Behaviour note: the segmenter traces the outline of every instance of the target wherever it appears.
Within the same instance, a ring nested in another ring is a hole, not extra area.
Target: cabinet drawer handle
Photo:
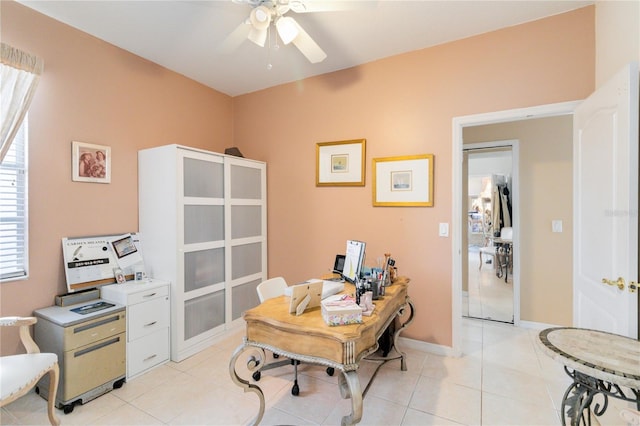
[[[154,354],[144,359],[143,362],[145,362],[150,360],[156,357],[158,355]]]
[[[74,353],[73,356],[77,358],[78,357],[106,347],[119,342],[121,338],[117,337],[99,344],[79,351]]]
[[[157,322],[158,321],[153,321],[153,322],[146,324],[143,326],[147,327],[155,325]]]
[[[142,296],[146,298],[155,296],[157,293],[156,292]]]
[[[120,320],[120,316],[116,315],[102,320],[91,323],[92,324],[84,325],[80,326],[73,329],[73,333],[75,334],[94,328],[113,322]]]

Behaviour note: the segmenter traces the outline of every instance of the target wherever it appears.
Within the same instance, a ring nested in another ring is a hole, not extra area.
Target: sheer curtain
[[[28,109],[43,69],[43,63],[41,59],[1,42],[0,81],[0,158],[0,164],[4,158],[21,124]]]

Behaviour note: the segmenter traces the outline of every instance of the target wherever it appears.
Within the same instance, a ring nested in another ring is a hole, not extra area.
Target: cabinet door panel
[[[192,158],[184,158],[184,184],[183,188],[185,197],[224,198],[224,168],[222,163],[206,161]]]
[[[263,280],[255,280],[247,283],[235,286],[232,290],[232,320],[239,318],[243,312],[258,305],[259,303],[256,287]]]
[[[243,205],[231,206],[231,214],[232,220],[231,224],[232,232],[232,239],[261,236],[262,234],[262,206]]]
[[[184,244],[191,244],[205,242],[221,241],[224,240],[224,206],[220,205],[184,205]]]
[[[210,249],[184,253],[184,291],[188,292],[223,282],[225,281],[224,252],[224,248]]]
[[[253,243],[251,244],[245,244],[232,247],[232,279],[240,278],[249,275],[261,272],[262,270],[262,243]]]
[[[185,340],[195,337],[216,327],[224,323],[225,319],[225,291],[219,291],[214,293],[209,294],[186,301],[184,305],[184,336]]]
[[[260,169],[235,165],[231,165],[230,171],[231,193],[231,198],[238,199],[261,199],[262,195],[261,190],[262,187],[261,182],[262,172]]]

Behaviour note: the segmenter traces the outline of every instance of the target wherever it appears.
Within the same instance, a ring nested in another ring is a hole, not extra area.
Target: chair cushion
[[[26,387],[31,387],[35,385],[34,381],[43,375],[57,363],[58,359],[56,354],[50,353],[36,353],[32,354],[24,354],[0,357],[0,401],[4,400],[13,395],[19,392]]]

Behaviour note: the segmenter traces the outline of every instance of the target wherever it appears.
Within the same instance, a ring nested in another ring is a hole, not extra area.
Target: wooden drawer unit
[[[170,315],[169,288],[170,282],[153,280],[144,283],[130,282],[123,284],[117,284],[101,287],[101,299],[125,305],[126,309],[127,322],[126,326],[127,380],[131,379],[143,373],[168,361],[169,357]]]
[[[121,387],[125,383],[126,363],[126,317],[125,308],[120,304],[113,305],[103,310],[85,312],[81,304],[69,306],[54,306],[37,310],[33,313],[39,319],[34,328],[34,338],[42,352],[52,352],[58,355],[60,371],[60,377],[56,399],[56,407],[61,408],[67,414],[73,411],[75,404],[83,404],[115,388]],[[48,394],[49,380],[47,375],[41,379],[37,387],[37,392],[45,399]]]

